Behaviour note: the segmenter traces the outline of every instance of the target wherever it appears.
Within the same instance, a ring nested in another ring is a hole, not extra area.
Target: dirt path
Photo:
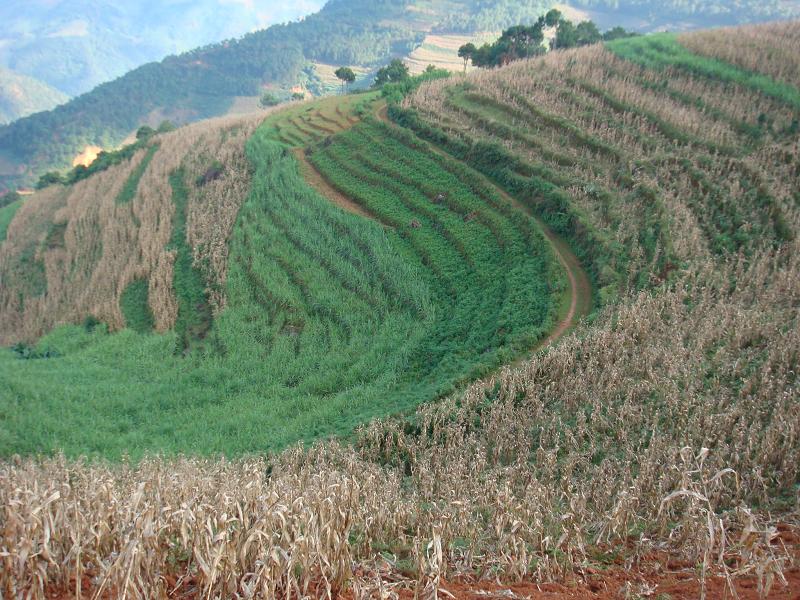
[[[528,355],[536,352],[560,339],[579,322],[581,318],[589,314],[592,306],[592,288],[590,280],[586,272],[582,267],[579,260],[564,240],[555,233],[537,216],[526,206],[510,195],[481,173],[475,171],[476,176],[519,210],[534,219],[551,245],[554,253],[566,272],[569,283],[569,290],[565,293],[559,322],[547,337],[530,349]],[[373,111],[374,117],[391,126],[396,126],[388,116],[388,106],[383,102],[377,102]],[[449,159],[454,160],[449,154],[428,142],[428,147],[434,152]],[[528,356],[522,356],[508,366],[517,366],[526,360]]]
[[[563,296],[559,321],[547,337],[532,348],[526,354],[507,366],[517,366],[525,361],[530,355],[555,342],[562,337],[576,325],[582,317],[590,314],[592,303],[592,287],[587,274],[566,242],[551,230],[531,210],[481,174],[476,171],[476,175],[506,200],[536,221],[552,248],[555,255],[565,271],[569,284],[568,289]],[[325,179],[308,160],[301,148],[292,150],[299,163],[301,174],[315,189],[336,205],[352,213],[377,220],[361,206],[340,192]],[[374,117],[393,127],[397,127],[389,118],[386,104],[379,100],[373,110]],[[431,151],[449,159],[455,160],[445,152],[431,144],[427,144]]]
[[[373,219],[375,218],[361,206],[340,192],[325,179],[322,175],[308,160],[302,148],[296,148],[291,151],[299,163],[300,168],[300,172],[304,179],[317,191],[322,195],[341,208],[349,212]]]
[[[674,572],[666,572],[662,569],[652,574],[642,570],[631,571],[618,567],[607,570],[589,571],[586,581],[576,581],[569,584],[539,583],[531,581],[502,585],[491,582],[466,583],[442,581],[438,597],[456,600],[617,600],[623,598],[644,598],[678,600],[696,600],[701,597],[702,584],[692,568]],[[735,580],[733,585],[740,600],[798,600],[800,596],[800,568],[790,568],[785,571],[786,585],[780,580],[775,580],[769,594],[765,596],[759,595],[757,578],[753,576],[745,577]],[[725,578],[720,576],[711,576],[706,579],[705,593],[708,600],[729,600],[733,598]],[[413,589],[399,590],[399,600],[411,600],[415,597]]]
[[[660,565],[654,564],[630,570],[618,565],[605,569],[586,569],[584,578],[572,580],[566,583],[539,583],[529,580],[513,583],[501,584],[494,581],[440,581],[438,598],[455,600],[619,600],[623,598],[641,598],[677,600],[696,600],[701,597],[702,586],[695,569],[688,567],[677,570],[666,570]],[[740,600],[798,600],[800,596],[800,568],[792,566],[783,571],[786,583],[776,577],[768,596],[759,594],[757,577],[751,575],[735,579],[733,585]],[[174,575],[167,575],[168,589],[173,590],[168,597],[185,600],[199,600],[205,597],[198,592],[198,586],[192,575],[179,579]],[[413,580],[395,581],[381,581],[385,597],[395,597],[401,600],[412,600],[416,597]],[[707,600],[729,600],[733,598],[725,578],[717,575],[706,577],[705,591]],[[74,578],[68,583],[69,591],[53,585],[46,586],[44,597],[50,600],[72,600],[76,599]],[[83,598],[91,598],[94,591],[90,578],[85,575],[82,587]],[[337,600],[351,600],[358,597],[349,586],[345,591],[336,596]],[[122,596],[113,589],[100,595],[100,600],[112,600]],[[374,576],[360,581],[367,590],[375,581]],[[311,598],[325,598],[322,594]],[[374,594],[380,593],[376,588]]]

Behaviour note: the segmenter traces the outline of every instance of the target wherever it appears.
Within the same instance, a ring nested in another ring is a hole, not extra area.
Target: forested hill
[[[107,148],[117,145],[142,123],[169,119],[181,123],[224,113],[238,96],[258,96],[264,84],[290,86],[308,79],[310,62],[374,67],[394,56],[403,55],[421,43],[426,31],[495,31],[514,23],[535,19],[554,3],[548,0],[333,0],[323,9],[299,22],[277,25],[233,41],[208,46],[155,63],[146,64],[51,111],[33,115],[0,128],[0,189],[31,185],[46,170],[69,167],[74,156],[89,145]],[[780,16],[785,12],[774,2],[747,0],[740,2],[734,17],[750,21],[753,15]],[[638,11],[664,3],[651,0],[579,0],[575,5],[612,11],[632,5]],[[731,15],[724,1],[691,2],[694,13]],[[669,0],[675,6],[686,4],[685,0]],[[773,4],[772,14],[764,11]]]
[[[139,67],[118,79],[102,85],[53,111],[37,114],[0,129],[0,187],[30,184],[44,169],[68,167],[73,156],[86,145],[111,146],[118,144],[150,115],[182,122],[220,114],[226,110],[235,96],[259,94],[260,84],[267,82],[290,83],[296,81],[309,60],[362,64],[376,63],[392,54],[402,54],[421,39],[409,26],[390,24],[404,13],[404,4],[391,0],[334,0],[317,13],[300,22],[274,26],[234,41],[208,46]]]

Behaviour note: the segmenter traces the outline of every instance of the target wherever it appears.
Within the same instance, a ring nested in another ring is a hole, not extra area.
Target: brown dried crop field
[[[656,70],[627,61],[608,48],[596,46],[424,85],[388,115],[443,151],[479,170],[569,241],[596,285],[598,310],[558,343],[447,398],[421,406],[412,414],[374,420],[346,440],[325,440],[267,455],[236,458],[158,457],[116,463],[51,457],[12,457],[0,463],[0,592],[3,598],[286,598],[418,599],[543,598],[798,598],[800,579],[800,153],[796,108],[749,85],[714,79],[679,66]],[[105,227],[102,263],[109,289],[86,301],[70,291],[70,302],[92,302],[112,320],[120,283],[145,274],[154,293],[173,265],[162,235],[169,222],[168,170],[180,164],[194,177],[206,174],[210,158],[224,156],[227,178],[191,192],[188,234],[220,281],[225,281],[225,239],[249,180],[241,147],[256,121],[225,121],[164,136],[131,204],[117,206],[108,200],[83,220]],[[38,232],[34,258],[42,257],[48,287],[68,285],[51,273],[77,251],[79,203],[76,191],[52,188],[33,196],[42,210],[19,209],[0,257],[25,254],[23,230]],[[68,303],[14,305],[13,295],[0,290],[13,327],[35,334],[37,320],[68,318]],[[134,169],[136,160],[83,183],[87,197],[114,195]],[[115,239],[138,239],[136,260],[113,263]],[[68,214],[63,244],[48,244],[47,223]],[[159,296],[159,326],[168,328],[175,315],[167,296]],[[754,27],[741,34],[781,47],[784,39]],[[715,35],[694,40],[708,48],[722,47]],[[764,60],[764,74],[783,74]],[[136,220],[153,228],[146,239]],[[114,212],[113,227],[100,210]]]
[[[573,52],[553,53],[534,63],[516,63],[501,71],[476,73],[461,87],[442,81],[430,83],[404,103],[453,139],[497,142],[522,161],[508,179],[533,175],[567,193],[574,216],[599,245],[607,247],[603,264],[597,264],[600,285],[628,289],[637,278],[646,281],[674,262],[709,259],[721,251],[742,251],[798,226],[796,206],[798,139],[789,133],[798,115],[793,109],[752,90],[674,70],[663,72],[632,65],[601,46]],[[771,131],[756,131],[760,113],[772,119]]]
[[[800,88],[800,54],[797,50],[800,45],[800,29],[796,22],[776,22],[735,30],[729,28],[687,33],[679,37],[682,44],[697,54],[708,56],[722,60],[748,70],[765,74],[775,79]],[[736,43],[729,43],[734,35]]]
[[[135,186],[135,194],[129,202],[118,202],[123,187],[145,158],[148,149],[141,149],[131,161],[122,163],[70,187],[52,186],[34,195],[20,209],[8,229],[7,238],[0,249],[0,277],[5,284],[0,288],[0,343],[8,344],[23,340],[34,340],[57,325],[81,320],[83,315],[92,314],[115,330],[126,325],[120,309],[120,297],[128,284],[138,278],[148,281],[150,304],[158,332],[173,327],[178,309],[172,290],[172,267],[174,252],[167,249],[174,210],[169,175],[178,167],[185,166],[192,197],[188,207],[188,238],[195,250],[197,262],[207,266],[209,280],[215,283],[210,292],[215,311],[225,306],[219,291],[225,280],[227,265],[227,241],[240,206],[249,188],[248,164],[244,156],[244,143],[265,114],[209,120],[154,139],[157,149]],[[195,183],[215,160],[227,166],[222,176],[200,187]],[[29,264],[38,265],[39,276],[31,281]]]
[[[318,62],[313,63],[314,74],[321,80],[326,89],[335,90],[341,89],[341,81],[336,77],[335,72],[339,65],[334,65]],[[359,80],[365,77],[369,74],[370,70],[366,67],[352,66],[351,67]]]

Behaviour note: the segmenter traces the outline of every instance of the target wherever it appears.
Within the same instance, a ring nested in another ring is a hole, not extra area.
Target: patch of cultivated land
[[[257,598],[795,598],[798,581],[798,473],[800,469],[800,170],[798,95],[790,66],[777,61],[799,23],[778,34],[769,26],[693,36],[657,35],[579,49],[448,79],[429,79],[384,110],[376,92],[293,104],[256,120],[235,119],[152,138],[153,147],[71,188],[51,187],[27,198],[12,214],[0,252],[0,323],[5,340],[30,340],[0,353],[0,506],[0,592],[4,597]]]
[[[312,64],[315,73],[322,82],[326,90],[330,92],[341,90],[341,81],[336,77],[335,72],[341,65],[333,65],[317,62]],[[357,81],[362,79],[368,75],[372,70],[364,67],[354,66],[350,66],[356,75]]]
[[[251,114],[263,110],[259,103],[261,98],[257,96],[236,96],[227,112],[228,116],[242,115]]]
[[[164,171],[157,161],[161,149],[155,141],[148,153],[129,165],[126,179],[109,170],[110,181],[122,181],[116,204],[135,207],[125,226],[132,229],[150,190],[147,177],[169,175],[159,206],[173,213],[158,220],[166,239],[145,248],[162,246],[173,262],[164,265],[158,255],[137,269],[121,270],[121,295],[108,297],[116,322],[136,330],[107,335],[103,328],[60,328],[38,342],[39,351],[50,358],[21,360],[6,352],[0,368],[13,376],[13,396],[30,399],[27,412],[9,416],[15,428],[7,447],[39,447],[45,430],[51,432],[50,450],[111,454],[164,451],[238,454],[348,432],[374,417],[404,411],[444,395],[531,349],[555,327],[569,283],[537,222],[458,162],[433,152],[410,133],[371,118],[374,93],[297,103],[271,113],[246,145],[253,171],[250,195],[234,197],[240,207],[235,227],[230,221],[227,262],[214,268],[196,256],[207,245],[186,246],[187,222],[207,223],[212,207],[208,189],[242,169],[197,146],[171,152],[173,169]],[[54,242],[43,212],[42,239],[28,250],[5,249],[16,274],[24,265],[25,251],[44,264],[41,283],[27,303],[45,310],[48,289],[59,289],[45,264],[67,250],[72,223],[68,218],[58,230],[65,241]],[[347,215],[312,191],[297,172],[300,153],[300,173],[310,170],[339,192],[336,204],[371,219]],[[102,273],[113,247],[103,245],[83,270],[89,284],[69,293],[84,293]],[[210,137],[235,157],[243,142],[234,119]],[[7,336],[28,326],[45,327],[43,319],[26,320],[25,308],[12,313],[21,323],[9,323]],[[53,215],[69,198],[67,190],[51,188]],[[96,426],[90,433],[73,426],[90,411]],[[162,147],[182,138],[176,133],[163,138]],[[147,329],[170,332],[153,336]],[[70,299],[66,292],[51,297]],[[61,387],[63,376],[73,383]]]
[[[428,34],[421,45],[414,50],[404,61],[412,74],[422,73],[431,64],[438,68],[444,69],[454,72],[464,72],[464,62],[458,55],[458,49],[463,45],[472,41],[477,47],[486,42],[491,42],[498,38],[499,34],[488,32],[468,35],[448,34]],[[475,68],[468,64],[467,71],[471,71]]]

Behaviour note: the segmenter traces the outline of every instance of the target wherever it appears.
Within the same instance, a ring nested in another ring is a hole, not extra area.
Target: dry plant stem
[[[10,224],[6,241],[0,244],[0,276],[10,284],[0,286],[0,345],[35,339],[60,324],[81,322],[88,314],[96,317],[115,330],[125,325],[118,301],[127,285],[135,279],[146,279],[156,330],[165,331],[173,327],[177,314],[177,302],[172,285],[175,251],[168,250],[174,207],[169,177],[179,167],[187,165],[191,195],[187,211],[187,237],[197,265],[202,265],[209,285],[209,297],[216,312],[225,307],[224,284],[226,280],[228,241],[239,209],[250,187],[249,164],[244,155],[244,143],[264,118],[263,114],[257,116],[220,118],[192,125],[158,137],[159,148],[140,180],[133,200],[121,205],[115,201],[129,177],[143,159],[148,149],[141,149],[129,162],[118,165],[67,188],[53,185],[29,198]],[[44,267],[47,294],[21,298],[13,289],[19,285],[15,280],[15,265],[30,248]],[[216,159],[225,166],[220,177],[201,186],[197,182]],[[63,241],[55,243],[46,241],[54,224],[63,224]]]
[[[164,577],[191,577],[203,596],[227,596],[250,589],[254,598],[301,594],[324,598],[352,584],[355,565],[370,563],[381,543],[417,557],[420,596],[434,594],[443,577],[455,572],[464,557],[460,540],[469,540],[472,574],[496,573],[501,579],[563,580],[589,559],[587,549],[596,537],[613,545],[643,531],[640,553],[666,545],[671,556],[706,564],[707,574],[727,571],[729,576],[756,575],[765,590],[780,579],[785,560],[770,525],[741,505],[792,492],[800,456],[795,369],[800,341],[796,307],[800,301],[800,249],[796,242],[784,252],[764,256],[750,265],[733,261],[721,271],[708,267],[687,274],[671,290],[633,297],[617,310],[517,370],[506,370],[491,381],[474,385],[465,394],[418,411],[419,434],[397,422],[377,422],[361,432],[356,449],[327,443],[308,450],[291,450],[269,460],[149,459],[137,465],[95,465],[58,458],[7,462],[0,468],[1,542],[0,588],[8,598],[29,591],[39,599],[47,586],[86,574],[97,585],[136,598],[165,597]],[[699,386],[702,364],[713,381],[707,389]],[[763,356],[757,371],[745,370],[755,356]],[[484,410],[486,395],[497,389],[495,401]]]

